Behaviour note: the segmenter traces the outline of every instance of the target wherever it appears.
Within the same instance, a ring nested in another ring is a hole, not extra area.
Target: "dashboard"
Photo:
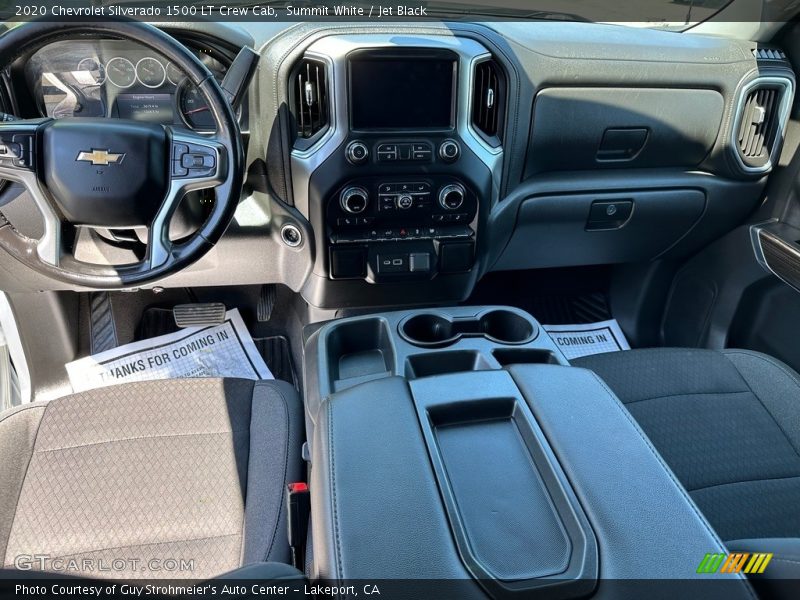
[[[56,118],[75,117],[100,117],[119,118],[183,126],[199,131],[213,130],[213,120],[199,90],[187,80],[183,72],[168,60],[137,44],[114,40],[69,40],[54,43],[42,48],[29,59],[25,68],[25,80],[35,100],[39,115]],[[223,79],[228,66],[220,57],[201,49],[192,49],[219,82]]]
[[[757,206],[780,148],[794,97],[795,76],[785,54],[749,41],[598,24],[529,22],[394,24],[391,32],[366,23],[344,28],[325,23],[275,24],[175,23],[163,26],[202,60],[218,80],[222,79],[241,46],[257,49],[261,59],[239,116],[246,137],[248,177],[239,210],[223,238],[204,259],[163,281],[165,286],[285,284],[315,307],[332,308],[460,301],[484,274],[494,271],[684,259],[740,224]],[[209,121],[201,99],[169,61],[134,43],[83,38],[52,43],[10,66],[7,82],[19,116],[127,118],[207,130]],[[8,285],[59,290],[58,283],[30,277],[0,256],[0,266],[20,275]],[[24,229],[31,217],[0,197],[0,210],[17,228]],[[107,247],[93,254],[114,255]],[[200,209],[193,226],[206,214]]]

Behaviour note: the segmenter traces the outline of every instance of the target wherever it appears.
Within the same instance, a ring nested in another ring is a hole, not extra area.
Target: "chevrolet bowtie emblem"
[[[105,166],[112,164],[120,164],[123,160],[126,154],[112,153],[107,150],[92,149],[92,151],[90,152],[83,151],[78,154],[76,161],[82,161],[89,162],[93,165],[98,166],[100,165]]]

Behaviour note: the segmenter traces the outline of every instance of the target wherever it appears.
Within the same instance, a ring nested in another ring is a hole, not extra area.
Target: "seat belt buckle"
[[[288,540],[292,556],[292,566],[304,572],[305,550],[310,514],[310,495],[308,486],[305,482],[288,483],[286,497],[287,509]]]

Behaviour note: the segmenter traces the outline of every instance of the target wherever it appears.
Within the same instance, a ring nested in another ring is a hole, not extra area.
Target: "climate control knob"
[[[351,186],[342,191],[340,198],[340,207],[346,212],[352,214],[360,214],[367,208],[369,201],[368,193],[364,188],[356,186]]]
[[[408,195],[401,195],[396,199],[396,204],[398,209],[405,210],[410,209],[413,205],[414,201],[412,196]]]
[[[456,161],[460,154],[460,146],[454,139],[447,139],[440,144],[438,152],[441,159],[446,162],[451,163]]]
[[[439,193],[439,203],[441,207],[447,210],[457,210],[463,205],[465,198],[465,190],[463,186],[457,183],[448,185],[442,188]]]

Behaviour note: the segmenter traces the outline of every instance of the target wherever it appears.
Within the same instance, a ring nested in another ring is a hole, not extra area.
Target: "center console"
[[[292,176],[296,206],[310,218],[318,245],[314,272],[303,293],[314,305],[326,307],[399,303],[462,299],[476,280],[482,225],[486,220],[497,185],[503,148],[489,144],[471,128],[469,115],[474,64],[491,56],[485,48],[473,40],[432,36],[410,37],[401,41],[384,35],[343,35],[321,39],[306,49],[305,58],[325,65],[330,78],[331,126],[316,139],[306,140],[292,152]]]
[[[458,78],[458,54],[443,49],[379,48],[352,52],[347,56],[350,140],[345,147],[345,158],[351,166],[345,172],[351,176],[341,189],[334,189],[327,199],[326,220],[330,265],[329,276],[334,279],[365,279],[372,282],[415,279],[430,279],[437,274],[469,271],[473,265],[478,196],[473,182],[465,182],[464,166],[456,165],[461,157],[461,143],[455,137],[456,86]]]
[[[742,576],[718,574],[710,587],[695,570],[706,553],[726,553],[723,545],[622,404],[594,373],[570,366],[538,323],[523,311],[502,307],[460,307],[445,309],[394,312],[332,321],[311,335],[306,344],[306,400],[308,437],[311,441],[311,480],[314,576],[327,579],[381,579],[392,597],[508,598],[512,597],[581,598],[651,598],[656,588],[640,579],[670,580],[659,597],[674,597],[678,590],[687,597],[750,598],[752,593]],[[423,580],[418,590],[411,580]]]

